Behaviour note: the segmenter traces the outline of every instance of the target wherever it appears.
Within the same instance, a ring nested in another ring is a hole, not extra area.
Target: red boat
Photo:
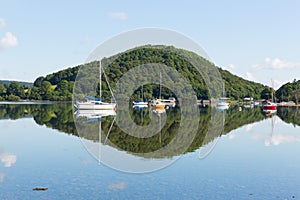
[[[266,110],[277,110],[277,104],[272,102],[268,100],[264,102],[263,103],[263,109]]]

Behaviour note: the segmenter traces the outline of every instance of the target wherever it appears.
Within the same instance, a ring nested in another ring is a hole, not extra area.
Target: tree
[[[42,76],[40,77],[38,77],[34,82],[34,86],[39,87],[41,86],[43,81],[44,81],[45,78]]]
[[[298,105],[299,102],[300,90],[296,90],[292,93],[294,93],[295,103]]]
[[[63,95],[68,92],[69,86],[69,85],[68,81],[64,80],[61,80],[63,81],[59,82],[55,90],[55,91],[59,92],[59,94]]]
[[[30,88],[28,92],[28,98],[30,99],[37,100],[41,100],[42,98],[40,94],[40,92],[39,88],[34,86],[35,87]]]
[[[6,94],[7,90],[6,86],[4,84],[0,84],[0,94],[1,96]]]
[[[270,99],[272,91],[271,88],[265,88],[261,93],[261,99]]]
[[[20,99],[20,97],[12,94],[11,93],[8,97],[8,100],[11,101],[19,101]]]
[[[55,100],[54,97],[52,86],[53,85],[49,82],[47,81],[43,81],[45,82],[42,82],[42,84],[40,88],[40,94],[43,100]]]
[[[17,82],[11,82],[7,90],[7,94],[9,95],[13,95],[18,96],[21,98],[25,98],[26,97],[25,95],[24,88]]]

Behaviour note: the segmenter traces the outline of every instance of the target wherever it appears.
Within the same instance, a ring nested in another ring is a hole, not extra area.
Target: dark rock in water
[[[37,188],[33,188],[33,190],[38,191],[45,191],[49,189],[45,187],[35,187]]]

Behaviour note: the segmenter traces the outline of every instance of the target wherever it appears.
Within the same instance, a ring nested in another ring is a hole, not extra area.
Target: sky
[[[275,88],[286,82],[291,82],[295,79],[300,79],[300,1],[294,0],[284,1],[280,0],[250,1],[228,0],[223,2],[214,0],[192,0],[188,1],[168,0],[139,1],[135,0],[125,1],[110,0],[64,1],[42,1],[0,0],[0,80],[34,81],[38,77],[84,63],[90,53],[99,45],[116,35],[130,30],[148,27],[153,27],[172,30],[180,33],[190,38],[201,46],[216,65],[246,79],[258,82],[272,86],[272,81]]]

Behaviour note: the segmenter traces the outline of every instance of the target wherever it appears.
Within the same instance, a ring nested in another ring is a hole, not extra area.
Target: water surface
[[[72,108],[71,104],[31,105],[7,105],[1,104],[0,109],[0,199],[296,199],[300,198],[300,160],[298,154],[300,147],[300,123],[299,110],[295,108],[279,108],[277,115],[266,117],[260,108],[244,109],[240,112],[235,108],[225,111],[226,118],[222,132],[207,136],[206,133],[211,113],[211,109],[201,109],[200,125],[197,134],[189,148],[181,154],[174,153],[166,156],[158,154],[151,157],[138,157],[141,161],[175,159],[180,158],[170,166],[152,173],[133,174],[116,171],[98,162],[84,147],[82,143],[86,142],[97,143],[99,137],[93,134],[79,135],[75,129]],[[179,114],[176,110],[165,113],[172,116],[167,118],[167,125],[162,130],[161,135],[156,135],[148,140],[131,140],[127,144],[121,142],[119,138],[123,133],[115,127],[108,137],[115,144],[105,143],[106,147],[133,157],[137,156],[136,152],[146,152],[164,145],[173,137],[170,127],[176,128],[177,120]],[[135,122],[141,124],[147,124],[150,119],[148,111],[133,110],[131,115]],[[200,152],[209,145],[215,142],[215,146],[205,158],[199,159]],[[107,129],[113,118],[102,119],[103,130]],[[32,191],[36,187],[47,187],[48,191]],[[153,144],[150,148],[148,142]]]

